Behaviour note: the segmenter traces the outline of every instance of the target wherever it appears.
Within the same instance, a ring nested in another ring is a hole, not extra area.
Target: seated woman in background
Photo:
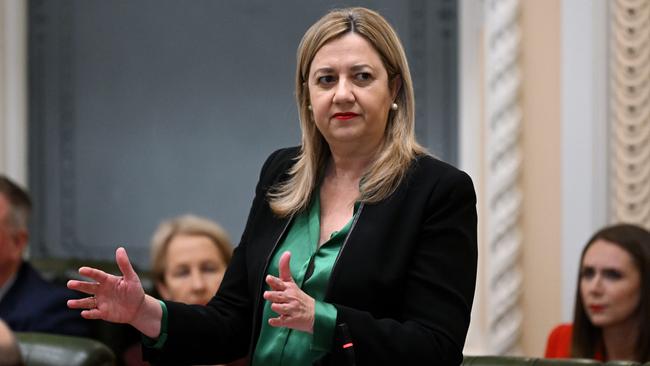
[[[620,224],[601,229],[589,241],[583,250],[581,257],[573,325],[564,324],[555,328],[549,336],[545,356],[549,358],[591,358],[603,361],[614,360],[625,360],[643,362],[650,362],[650,232],[640,227],[627,224]]]
[[[151,270],[155,288],[163,299],[191,304],[205,305],[213,297],[220,285],[227,266],[230,262],[233,249],[227,234],[219,225],[210,220],[192,215],[185,215],[161,223],[153,236],[151,246]]]
[[[151,274],[156,290],[162,299],[190,304],[196,304],[203,305],[207,304],[217,291],[221,283],[223,276],[232,256],[233,249],[226,231],[218,224],[208,219],[188,214],[162,222],[153,235],[151,245]],[[140,343],[127,350],[124,357],[127,366],[148,365],[142,359]]]

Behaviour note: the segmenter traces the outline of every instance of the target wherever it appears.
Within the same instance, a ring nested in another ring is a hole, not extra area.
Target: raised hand
[[[123,276],[115,276],[94,268],[82,267],[78,270],[80,274],[94,281],[86,281],[70,280],[67,284],[68,288],[86,293],[92,296],[80,299],[68,300],[67,306],[74,309],[86,309],[81,312],[81,316],[87,319],[99,319],[119,323],[129,323],[150,337],[157,337],[160,327],[160,321],[162,314],[162,310],[156,300],[145,294],[139,278],[129,260],[125,249],[121,247],[116,250],[116,261]]]
[[[279,263],[279,278],[268,274],[265,280],[272,290],[264,292],[263,298],[271,302],[271,310],[279,314],[279,317],[269,319],[269,325],[276,327],[285,327],[298,330],[309,333],[313,333],[314,320],[315,316],[315,300],[300,289],[293,279],[290,270],[290,261],[291,255],[289,251],[282,254]]]

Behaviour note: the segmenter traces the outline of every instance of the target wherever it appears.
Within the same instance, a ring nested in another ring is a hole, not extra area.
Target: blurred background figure
[[[23,365],[22,358],[18,344],[11,330],[1,318],[0,320],[0,366],[19,366]]]
[[[620,224],[601,229],[588,242],[582,252],[576,297],[573,324],[564,324],[555,328],[549,336],[545,356],[551,358],[592,358],[604,361],[613,360],[623,360],[643,362],[650,362],[650,232],[640,227],[627,224]]]
[[[162,222],[153,235],[151,245],[151,274],[156,290],[162,299],[190,304],[206,305],[216,293],[221,283],[223,276],[232,256],[233,249],[228,234],[220,225],[206,218],[188,214]],[[142,360],[142,355],[139,343],[128,350],[125,355],[125,363],[130,366],[148,364]]]
[[[152,238],[151,251],[151,270],[156,290],[163,299],[191,304],[205,305],[216,293],[221,283],[225,270],[231,259],[233,250],[228,235],[220,225],[208,219],[192,215],[184,215],[161,223]]]
[[[66,306],[66,302],[70,297],[77,298],[75,293],[62,286],[57,286],[45,280],[28,262],[23,259],[23,254],[29,241],[28,221],[32,205],[28,193],[5,176],[0,174],[0,316],[13,331],[54,333],[78,336],[85,336],[89,334],[88,321],[80,317],[78,311],[72,311]]]

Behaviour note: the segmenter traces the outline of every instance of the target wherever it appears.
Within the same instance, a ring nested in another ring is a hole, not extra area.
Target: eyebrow
[[[591,269],[599,271],[615,271],[623,273],[625,270],[621,268],[607,266],[601,267],[596,266],[592,265],[584,265],[580,268],[585,269]]]
[[[349,69],[352,71],[359,71],[363,69],[368,68],[372,70],[374,69],[371,65],[367,64],[355,64]],[[330,67],[321,67],[323,68],[316,69],[312,74],[312,76],[317,74],[320,73],[330,73],[334,71],[334,68]]]

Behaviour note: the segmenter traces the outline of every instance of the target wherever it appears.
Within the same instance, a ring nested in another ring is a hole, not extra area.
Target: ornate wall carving
[[[519,144],[522,122],[522,111],[519,105],[519,96],[521,81],[521,71],[519,63],[521,32],[518,22],[519,0],[490,0],[485,2],[485,53],[486,137],[485,166],[487,209],[486,237],[488,242],[487,268],[488,278],[487,314],[488,324],[488,352],[495,354],[519,354],[522,322],[522,310],[520,306],[522,287],[522,274],[519,263],[522,240],[520,225],[522,195],[519,185],[522,158]]]
[[[650,0],[618,0],[611,2],[611,42],[610,46],[611,68],[611,124],[612,131],[610,140],[613,171],[610,180],[613,201],[611,212],[613,221],[635,223],[650,228]]]

